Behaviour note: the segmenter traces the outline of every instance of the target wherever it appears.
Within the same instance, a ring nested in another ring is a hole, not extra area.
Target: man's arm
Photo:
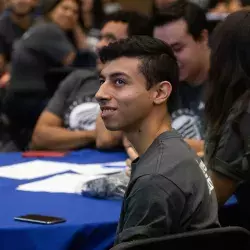
[[[235,191],[237,186],[237,182],[219,173],[214,171],[210,171],[210,174],[212,181],[214,185],[215,190],[219,206],[220,206],[224,205],[227,200],[232,196]]]
[[[100,115],[98,115],[96,122],[96,147],[99,148],[106,149],[115,147],[120,146],[122,146],[122,132],[118,131],[111,131],[107,130],[103,121]]]
[[[5,57],[3,54],[0,54],[0,75],[1,75],[5,72],[5,68],[6,64]]]
[[[132,190],[125,202],[125,213],[122,221],[120,221],[116,243],[117,244],[123,242],[135,240],[162,236],[168,234],[173,222],[178,220],[180,218],[185,202],[185,198],[179,189],[171,182],[161,176],[153,175],[155,176],[150,176],[140,177],[134,185]]]
[[[31,148],[36,149],[60,150],[66,150],[73,149],[85,146],[90,143],[95,142],[95,131],[70,131],[62,127],[62,121],[59,117],[52,113],[48,111],[44,111],[41,115],[38,121],[33,134],[32,139]]]

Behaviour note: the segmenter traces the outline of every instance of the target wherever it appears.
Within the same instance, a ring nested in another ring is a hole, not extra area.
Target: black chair
[[[141,240],[137,240],[129,242],[122,243],[115,246],[110,250],[155,250],[177,250],[181,249],[190,250],[245,250],[250,249],[250,232],[244,228],[238,227],[225,227],[223,228],[207,229],[205,230],[188,232],[179,234],[166,236],[158,238],[154,238]]]

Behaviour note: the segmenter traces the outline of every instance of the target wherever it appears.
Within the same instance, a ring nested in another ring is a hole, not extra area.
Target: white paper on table
[[[103,167],[102,165],[98,164],[85,164],[81,165],[78,165],[72,166],[71,170],[74,172],[84,175],[88,176],[95,175],[102,175],[118,173],[124,171],[124,168],[116,167]]]
[[[82,185],[87,182],[94,179],[102,178],[104,177],[103,175],[95,176],[85,176],[77,174],[69,173],[64,173],[66,174],[62,174],[47,178],[47,179],[42,180],[26,184],[20,185],[16,189],[20,191],[41,192],[60,193],[80,193]]]
[[[102,163],[101,166],[102,164],[105,168],[105,166],[116,167],[126,167],[127,166],[125,161],[120,161],[118,162],[114,162]]]
[[[14,179],[33,179],[47,176],[60,173],[65,172],[70,170],[74,164],[58,162],[48,161],[47,161],[36,160],[28,162],[15,164],[7,166],[1,167],[0,168],[0,177],[4,177]]]

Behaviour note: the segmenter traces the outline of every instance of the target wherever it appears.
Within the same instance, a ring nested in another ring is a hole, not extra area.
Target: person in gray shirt
[[[104,66],[100,76],[100,88],[96,94],[96,98],[100,105],[102,119],[107,129],[113,131],[121,130],[140,156],[132,162],[131,178],[125,194],[121,211],[115,244],[140,239],[158,237],[169,234],[174,234],[188,231],[205,229],[219,226],[217,214],[217,202],[213,185],[204,164],[195,153],[171,127],[170,115],[167,110],[167,103],[170,96],[178,87],[178,67],[176,59],[169,45],[160,40],[145,36],[136,36],[113,43],[103,48],[100,52],[100,58]]]

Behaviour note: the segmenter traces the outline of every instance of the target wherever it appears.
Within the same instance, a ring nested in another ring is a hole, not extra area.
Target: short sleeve
[[[236,132],[232,129],[228,131],[227,140],[221,141],[224,143],[220,144],[216,153],[214,162],[212,162],[211,167],[212,170],[218,172],[223,175],[224,175],[233,180],[238,181],[249,180],[250,176],[250,165],[249,158],[246,157],[247,145],[250,141],[250,114],[246,112],[241,118],[237,126]]]
[[[62,119],[63,119],[64,114],[67,103],[69,98],[76,99],[78,94],[83,95],[81,96],[88,95],[93,96],[96,92],[98,89],[99,83],[98,79],[98,75],[96,71],[86,70],[76,70],[70,74],[63,80],[59,86],[48,104],[46,108],[46,110],[56,115]],[[85,88],[82,88],[83,84]]]
[[[80,75],[75,72],[72,72],[71,74],[64,79],[61,83],[53,96],[49,102],[46,108],[46,110],[56,115],[61,118],[63,118],[64,112],[65,107],[64,106],[66,101],[75,85],[76,81],[81,81]]]
[[[185,201],[182,193],[167,179],[161,176],[150,176],[146,177],[141,177],[137,182],[136,187],[133,188],[133,192],[126,198],[125,205],[125,212],[122,230],[117,237],[116,244],[123,242],[146,238],[159,237],[169,233],[172,227],[181,216],[181,212],[183,209]],[[166,190],[170,190],[167,193]],[[179,209],[176,209],[177,205]]]
[[[68,39],[66,35],[59,27],[54,24],[50,23],[44,23],[46,24],[37,25],[33,27],[24,34],[22,38],[25,47],[27,47],[35,51],[39,52],[43,54],[57,63],[62,63],[65,58],[72,52],[74,52],[74,48]]]

